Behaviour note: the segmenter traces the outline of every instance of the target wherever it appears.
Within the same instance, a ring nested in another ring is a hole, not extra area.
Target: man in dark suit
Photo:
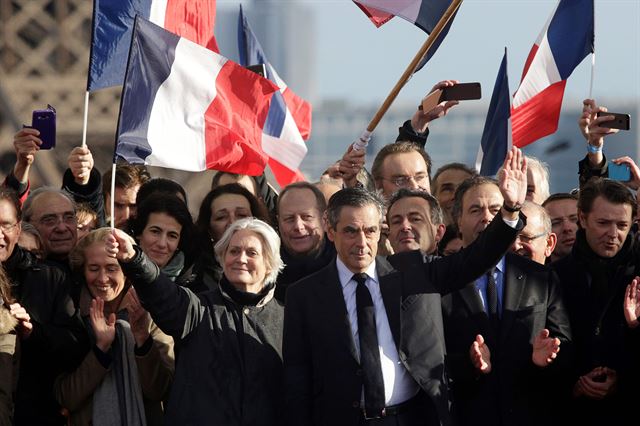
[[[523,208],[528,223],[518,236],[512,250],[486,274],[463,289],[442,297],[447,357],[447,366],[451,381],[452,407],[454,418],[462,425],[542,425],[555,424],[554,403],[558,400],[556,392],[568,383],[562,380],[567,370],[570,334],[569,320],[561,296],[558,277],[543,264],[555,243],[549,218],[542,207],[529,202]],[[464,181],[457,190],[453,210],[465,248],[470,246],[481,231],[488,226],[504,201],[496,181],[485,177],[476,177]]]
[[[446,258],[422,261],[402,272],[393,269],[385,259],[376,257],[382,214],[382,203],[378,196],[360,189],[344,189],[330,199],[327,213],[329,238],[334,242],[338,256],[331,264],[289,288],[286,301],[283,349],[285,370],[286,416],[291,426],[326,425],[425,425],[450,424],[446,375],[444,369],[444,346],[440,294],[452,291],[479,276],[502,256],[523,226],[517,212],[526,195],[526,165],[519,149],[513,149],[506,158],[500,186],[505,200],[501,213],[504,220],[496,220],[472,247]],[[423,257],[416,250],[405,255]]]

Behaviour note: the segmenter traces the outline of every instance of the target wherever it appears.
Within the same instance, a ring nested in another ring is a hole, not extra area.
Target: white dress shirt
[[[419,386],[408,373],[399,359],[398,351],[391,332],[387,315],[380,289],[378,276],[376,270],[374,261],[365,272],[368,277],[365,283],[371,295],[375,309],[376,328],[385,392],[385,405],[390,406],[404,402],[416,395],[419,390]],[[357,283],[352,279],[354,275],[338,257],[336,262],[340,281],[347,310],[353,338],[358,356],[360,355],[356,298],[356,291]]]

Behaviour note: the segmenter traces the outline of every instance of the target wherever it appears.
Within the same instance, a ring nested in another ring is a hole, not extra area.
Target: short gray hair
[[[42,194],[56,193],[64,197],[69,200],[75,214],[76,208],[76,204],[74,200],[71,195],[67,192],[61,189],[53,187],[40,187],[31,192],[27,199],[25,201],[22,208],[23,218],[26,222],[30,222],[33,215],[34,205],[35,200]]]
[[[543,162],[537,158],[530,156],[526,156],[527,168],[538,171],[541,178],[541,182],[537,182],[540,184],[540,188],[539,188],[542,200],[546,200],[550,194],[549,173],[549,169],[547,163]]]
[[[552,224],[551,219],[548,213],[545,208],[538,204],[530,201],[526,201],[522,205],[523,209],[529,210],[533,212],[537,212],[540,216],[541,222],[542,222],[543,230],[548,236],[552,231]]]
[[[327,220],[331,228],[336,229],[340,216],[343,207],[363,207],[371,205],[378,211],[380,219],[382,222],[384,206],[384,200],[378,193],[369,191],[364,188],[347,188],[340,190],[333,194],[329,200],[327,210]]]
[[[229,226],[220,239],[214,246],[214,251],[217,259],[220,265],[224,265],[224,256],[229,246],[231,239],[236,232],[240,230],[247,230],[257,234],[263,245],[262,249],[265,260],[266,266],[269,271],[265,278],[265,284],[275,283],[278,276],[284,267],[280,254],[281,239],[271,226],[261,220],[251,217],[237,220]]]

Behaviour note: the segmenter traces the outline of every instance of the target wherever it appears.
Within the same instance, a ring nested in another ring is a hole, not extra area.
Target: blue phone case
[[[42,141],[41,149],[51,149],[55,147],[56,141],[56,110],[50,105],[48,105],[47,109],[39,110],[34,110],[32,114],[32,123],[31,127],[37,129],[40,133],[39,137]]]
[[[618,165],[612,162],[609,162],[608,169],[608,177],[615,180],[622,181],[626,182],[631,180],[631,174],[629,166],[625,164]]]

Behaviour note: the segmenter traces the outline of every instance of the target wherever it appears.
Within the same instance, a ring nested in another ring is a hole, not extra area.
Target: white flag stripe
[[[179,163],[182,170],[197,171],[206,170],[204,117],[206,111],[216,96],[216,77],[228,59],[208,51],[204,55],[202,47],[182,37],[176,46],[175,57],[169,77],[160,87],[155,97],[149,123],[148,140],[154,152],[146,158],[147,163],[156,166],[172,168]]]

